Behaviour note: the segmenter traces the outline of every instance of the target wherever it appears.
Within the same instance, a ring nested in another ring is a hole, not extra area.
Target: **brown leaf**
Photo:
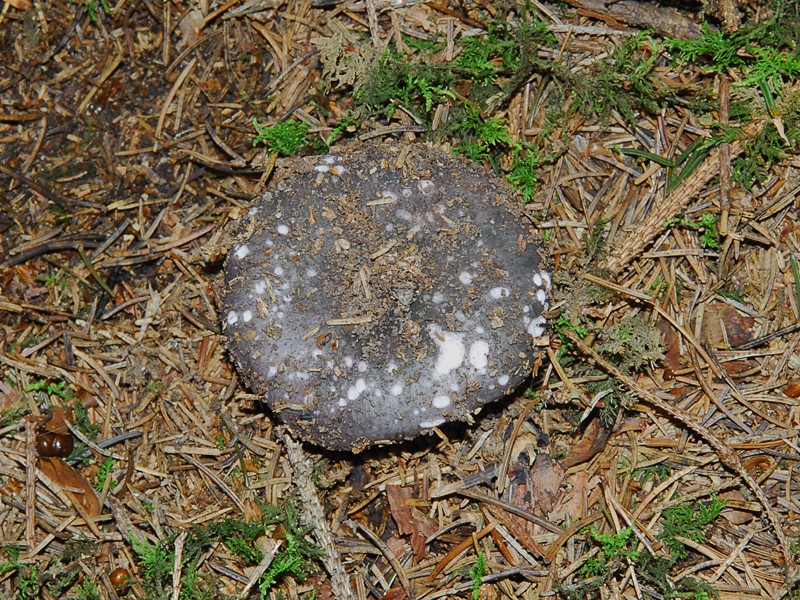
[[[409,535],[415,532],[417,528],[412,514],[411,507],[406,503],[411,497],[411,491],[407,488],[399,486],[388,485],[385,490],[392,515],[398,527],[398,532],[402,535]]]
[[[386,592],[386,593],[382,598],[382,600],[404,600],[407,596],[405,590],[401,587],[397,588],[392,588]]]
[[[573,446],[570,452],[563,461],[564,466],[568,468],[588,461],[604,449],[611,433],[609,430],[602,426],[599,419],[596,418],[589,421],[580,440]]]
[[[560,522],[567,518],[575,520],[583,518],[587,513],[587,499],[590,493],[596,486],[600,484],[600,478],[597,476],[590,477],[588,470],[584,469],[579,471],[570,477],[572,485],[571,494],[565,497],[561,497],[559,505],[547,516],[548,520],[552,522]]]
[[[546,453],[540,452],[536,457],[531,472],[531,492],[537,507],[543,514],[548,514],[552,509],[564,479],[564,469],[557,463],[551,459]]]
[[[100,515],[101,509],[99,501],[93,488],[81,473],[59,458],[40,458],[39,465],[42,472],[58,485],[72,492],[89,516],[94,517]]]
[[[43,418],[39,426],[39,431],[48,432],[61,436],[72,435],[66,423],[66,414],[62,407],[56,405],[49,416]]]
[[[787,385],[785,389],[784,388],[784,393],[787,397],[792,398],[796,398],[800,397],[800,380],[795,380]]]
[[[665,357],[663,363],[664,367],[663,376],[665,381],[674,379],[676,371],[681,369],[680,339],[678,334],[672,325],[663,319],[658,322],[656,327],[662,335],[666,346]]]
[[[405,487],[391,485],[386,487],[386,493],[392,515],[398,526],[398,532],[402,535],[411,535],[411,545],[415,560],[419,561],[426,556],[425,540],[437,530],[437,524],[419,511],[412,508],[411,504],[413,500],[411,490]]]
[[[4,2],[10,5],[14,8],[18,10],[28,10],[32,8],[32,2],[29,0],[4,0]]]
[[[752,506],[753,504],[747,502],[742,492],[738,490],[730,490],[720,494],[719,498],[726,501],[726,506],[721,513],[721,516],[734,525],[741,525],[751,523],[754,519],[754,514],[753,510],[741,510],[746,506]],[[760,505],[755,505],[756,512],[760,512]]]
[[[753,317],[743,315],[733,307],[721,302],[711,302],[705,307],[701,340],[709,343],[712,347],[721,348],[734,348],[753,340],[752,331],[755,321]]]

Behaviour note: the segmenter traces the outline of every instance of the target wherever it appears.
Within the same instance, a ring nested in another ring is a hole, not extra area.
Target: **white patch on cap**
[[[536,287],[541,287],[543,282],[542,279],[541,275],[538,273],[534,273],[533,278],[534,283]]]
[[[544,282],[546,287],[549,289],[551,285],[551,279],[549,275],[546,271],[542,270],[539,274],[541,278]]]
[[[344,361],[345,365],[348,369],[353,367],[354,362],[352,357],[345,357]]]
[[[230,311],[229,311],[227,315],[226,320],[229,325],[233,325],[238,322],[239,318],[236,312],[232,310]]]
[[[279,277],[283,276],[285,272],[283,268],[279,266],[276,266],[273,271],[274,274]]]
[[[366,372],[368,368],[368,363],[365,361],[359,361],[357,368],[359,372]]]
[[[257,281],[253,288],[256,294],[263,295],[266,291],[266,284],[263,280],[261,281]]]
[[[461,366],[465,357],[466,351],[462,337],[460,334],[448,331],[443,331],[435,325],[428,326],[428,333],[439,348],[439,353],[436,361],[435,370],[439,376],[446,375]]]
[[[324,162],[330,165],[334,163],[339,157],[336,155],[326,155],[323,159]]]
[[[338,176],[343,174],[346,170],[344,166],[340,164],[338,164],[331,167],[330,171],[334,176]]]
[[[331,167],[327,164],[322,164],[315,166],[315,170],[319,172],[328,172],[330,168]]]
[[[483,340],[479,340],[472,343],[470,346],[468,355],[470,364],[476,369],[479,370],[486,368],[488,364],[488,360],[489,346],[487,342]]]
[[[472,274],[466,271],[462,271],[459,275],[459,279],[461,283],[465,285],[469,285],[472,283],[473,279],[474,278]]]
[[[340,398],[337,403],[339,405],[337,406],[343,407],[347,406],[348,402],[346,399],[342,398]]]
[[[492,298],[498,300],[509,296],[510,292],[508,288],[504,287],[496,287],[491,289],[489,293]]]
[[[432,298],[432,302],[435,304],[439,304],[443,302],[445,298],[443,294],[438,291],[433,294]]]
[[[356,400],[366,389],[366,384],[365,379],[359,378],[354,385],[350,386],[348,390],[348,400]]]
[[[501,386],[506,386],[511,378],[509,376],[504,374],[499,377],[498,376],[497,383]]]
[[[279,224],[277,227],[277,233],[281,235],[288,235],[289,231],[289,227],[288,226],[283,224]]]
[[[534,338],[543,336],[545,334],[545,330],[544,326],[546,322],[545,318],[542,316],[540,316],[532,320],[531,320],[527,328],[528,334]]]
[[[268,371],[268,375],[266,375],[270,378],[274,377],[277,373],[278,372],[277,367],[271,365]]]
[[[253,316],[253,313],[249,310],[245,310],[242,315],[242,318],[244,322],[248,322],[252,320]]]
[[[433,398],[432,403],[432,408],[443,409],[450,405],[451,401],[450,397],[446,395],[440,395]]]
[[[394,362],[392,361],[387,365],[386,370],[389,375],[396,375],[395,371],[398,369],[398,365]]]
[[[235,250],[234,255],[236,258],[240,260],[247,256],[250,252],[249,246],[245,245],[241,245]]]
[[[392,386],[390,391],[393,396],[400,396],[402,393],[403,389],[403,385],[398,383],[397,383]]]
[[[436,427],[444,423],[446,419],[442,418],[437,419],[428,421],[423,421],[419,423],[420,428],[425,429]]]
[[[390,190],[382,190],[379,195],[383,198],[389,199],[393,201],[397,201],[398,199],[398,195],[394,192]]]
[[[540,304],[544,305],[547,299],[547,298],[545,290],[540,288],[541,289],[538,289],[536,293],[536,297]]]
[[[306,276],[310,278],[311,278],[315,277],[318,273],[315,269],[311,268],[309,268],[306,272]]]

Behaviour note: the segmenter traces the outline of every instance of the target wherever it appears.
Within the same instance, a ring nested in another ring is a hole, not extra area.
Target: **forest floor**
[[[524,2],[377,0],[173,0],[1,0],[0,16],[0,597],[5,598],[487,598],[800,598],[795,559],[800,551],[800,482],[796,496],[800,383],[798,145],[800,138],[800,17],[797,0],[755,4],[716,2],[692,11],[633,1]],[[274,179],[286,153],[317,154],[378,138],[427,143],[481,162],[516,187],[526,226],[539,232],[552,276],[548,336],[536,344],[541,356],[528,383],[468,426],[442,427],[420,440],[351,455],[298,444],[244,386],[226,352],[215,295],[227,229]]]

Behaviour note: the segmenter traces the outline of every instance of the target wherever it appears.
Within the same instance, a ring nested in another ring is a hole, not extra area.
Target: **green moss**
[[[702,213],[696,221],[686,217],[676,217],[669,220],[663,226],[667,228],[678,226],[698,231],[699,235],[700,246],[705,249],[719,250],[723,247],[719,241],[719,233],[717,229],[718,215],[710,213]]]
[[[573,112],[584,115],[597,115],[603,120],[609,117],[612,110],[617,110],[626,122],[632,125],[636,122],[638,112],[656,113],[662,107],[666,99],[672,96],[671,92],[665,88],[656,84],[653,71],[662,49],[648,34],[639,32],[636,36],[629,37],[620,45],[615,47],[609,58],[596,62],[593,71],[586,76],[575,77],[572,95],[574,104]]]
[[[305,150],[308,145],[307,135],[309,128],[307,124],[294,119],[290,119],[268,126],[259,124],[254,116],[253,126],[257,134],[253,140],[253,147],[263,142],[271,151],[283,156],[294,156]]]
[[[696,505],[680,504],[665,509],[662,515],[662,531],[659,537],[669,549],[672,557],[677,560],[682,560],[688,556],[688,551],[685,545],[675,538],[679,536],[701,543],[705,540],[705,530],[719,515],[725,506],[725,502],[714,495],[709,503],[700,503]]]
[[[481,595],[480,590],[483,580],[487,573],[485,558],[484,552],[478,552],[476,564],[470,572],[470,575],[472,579],[471,592],[472,590],[472,600],[479,600]]]
[[[302,581],[314,567],[311,561],[321,555],[320,549],[305,539],[312,528],[300,524],[295,511],[290,503],[281,508],[270,504],[262,504],[262,518],[254,522],[246,522],[238,519],[230,518],[203,526],[196,526],[187,532],[181,557],[182,562],[181,599],[219,598],[218,589],[213,580],[198,573],[199,558],[214,544],[221,543],[247,566],[256,566],[264,557],[256,542],[258,538],[270,535],[275,526],[280,525],[283,529],[286,541],[258,583],[262,598],[266,598],[274,586],[288,575]],[[138,559],[142,582],[150,592],[148,600],[165,600],[171,596],[173,563],[175,559],[174,544],[178,534],[174,534],[154,544],[144,539],[137,541],[132,539],[131,543]]]

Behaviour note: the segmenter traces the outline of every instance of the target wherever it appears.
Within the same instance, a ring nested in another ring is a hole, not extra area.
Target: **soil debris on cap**
[[[469,421],[483,406],[510,393],[529,375],[535,355],[532,338],[543,335],[550,277],[543,267],[536,238],[525,226],[512,189],[481,166],[423,145],[382,142],[292,161],[242,219],[224,267],[224,284],[220,294],[223,326],[231,355],[249,387],[264,398],[276,415],[304,439],[330,449],[360,451],[371,445],[411,439],[449,421]]]

